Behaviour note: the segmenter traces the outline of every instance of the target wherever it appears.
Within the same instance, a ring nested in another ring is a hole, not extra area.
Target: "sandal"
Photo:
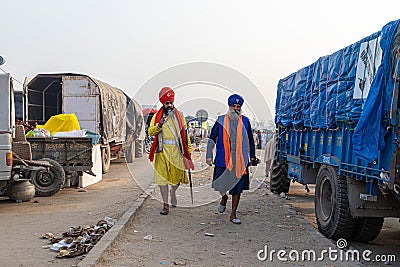
[[[225,206],[220,203],[219,202],[218,209],[219,214],[220,213],[224,213],[226,209],[226,204]]]
[[[241,220],[237,218],[232,218],[234,219],[230,219],[231,222],[235,224],[241,224]]]
[[[164,205],[163,209],[160,211],[160,214],[163,215],[167,215],[169,212],[169,206],[168,205]]]

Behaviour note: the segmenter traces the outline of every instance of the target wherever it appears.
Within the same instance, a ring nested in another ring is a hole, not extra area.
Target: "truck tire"
[[[110,146],[108,143],[104,148],[103,146],[101,151],[102,165],[102,173],[104,174],[108,172],[110,167],[111,153]]]
[[[135,158],[141,158],[143,155],[143,140],[136,140],[135,143]]]
[[[62,187],[65,181],[65,173],[63,167],[59,163],[54,160],[46,158],[40,160],[49,162],[52,166],[48,170],[32,171],[30,177],[31,181],[35,186],[36,196],[51,196],[57,193]]]
[[[335,240],[342,238],[348,239],[351,237],[355,224],[355,220],[351,215],[349,206],[347,186],[346,178],[343,176],[339,176],[336,168],[328,165],[322,165],[318,172],[315,191],[315,211],[318,228],[321,233],[327,237]]]
[[[270,188],[271,192],[275,193],[279,193],[278,194],[282,192],[286,193],[289,191],[290,185],[290,179],[287,178],[287,169],[286,165],[281,163],[277,160],[275,159],[273,162],[271,169],[270,184]]]
[[[378,217],[362,217],[364,218],[359,218],[357,219],[355,227],[353,231],[351,239],[355,241],[368,243],[370,241],[374,240],[379,234],[383,226],[384,220],[384,218]]]
[[[8,186],[7,190],[7,194],[10,199],[14,201],[20,202],[24,202],[29,201],[35,196],[35,186],[29,181],[14,181]]]

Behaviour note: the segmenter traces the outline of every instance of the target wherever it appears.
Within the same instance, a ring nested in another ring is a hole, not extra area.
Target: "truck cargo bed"
[[[31,144],[32,156],[32,160],[38,160],[42,158],[49,158],[54,160],[61,164],[66,172],[77,171],[90,171],[93,165],[92,160],[92,138],[84,137],[28,137],[27,140]]]

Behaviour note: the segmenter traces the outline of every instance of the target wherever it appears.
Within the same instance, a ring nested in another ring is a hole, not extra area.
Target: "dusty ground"
[[[263,166],[256,170],[252,169],[252,190],[243,194],[239,207],[238,215],[243,225],[235,225],[228,221],[230,209],[229,205],[225,214],[216,213],[216,207],[219,196],[210,187],[212,169],[204,164],[204,153],[194,153],[196,170],[192,173],[194,204],[191,203],[188,185],[180,186],[178,193],[178,207],[171,210],[168,216],[159,215],[161,205],[158,191],[146,200],[125,232],[114,247],[103,258],[100,266],[153,266],[181,264],[189,266],[333,266],[329,260],[317,263],[303,262],[278,262],[275,255],[273,263],[257,260],[257,252],[267,245],[269,250],[275,249],[298,250],[312,249],[319,251],[330,246],[336,248],[335,244],[317,234],[302,218],[315,225],[313,205],[313,189],[307,196],[302,186],[293,183],[289,194],[290,200],[286,200],[270,193],[262,182],[264,178]],[[125,212],[141,193],[153,180],[153,168],[146,158],[140,158],[131,164],[117,163],[112,165],[109,173],[97,184],[87,187],[85,192],[79,192],[75,188],[66,189],[49,198],[37,198],[27,203],[14,203],[5,199],[0,199],[0,233],[3,243],[0,255],[0,266],[75,266],[81,258],[63,259],[55,258],[56,253],[41,247],[49,243],[39,238],[41,234],[48,232],[60,234],[72,226],[93,224],[107,216],[117,219]],[[363,249],[367,248],[384,253],[400,253],[400,230],[387,224],[378,239]],[[334,263],[334,266],[349,266],[349,264]],[[144,239],[148,234],[152,236],[151,240]],[[215,235],[213,237],[205,236],[207,232]],[[384,266],[378,265],[366,264],[366,266]],[[133,174],[132,178],[129,169]]]
[[[242,225],[235,225],[229,221],[229,206],[224,214],[219,214],[216,210],[217,201],[213,201],[214,195],[210,193],[210,188],[199,195],[195,195],[195,199],[202,197],[198,202],[209,203],[190,207],[179,207],[172,209],[167,216],[159,215],[160,207],[157,191],[153,198],[148,198],[139,210],[132,223],[115,246],[104,255],[99,266],[172,266],[176,265],[197,266],[266,266],[290,266],[290,264],[281,263],[275,258],[272,263],[259,260],[256,253],[267,245],[269,249],[296,249],[300,250],[309,249],[317,250],[327,245],[327,240],[319,236],[314,236],[308,233],[307,224],[300,225],[294,211],[290,211],[278,196],[270,194],[265,186],[254,191],[243,194],[237,215],[242,221]],[[324,261],[316,263],[296,263],[297,266],[330,266],[332,262]],[[181,192],[181,197],[185,199],[185,192]]]
[[[58,235],[69,230],[69,226],[81,226],[95,224],[106,216],[117,219],[123,215],[130,205],[140,195],[141,191],[131,176],[125,163],[113,163],[108,174],[103,176],[103,181],[85,188],[86,192],[79,192],[74,188],[67,188],[50,197],[34,198],[31,202],[15,203],[3,197],[0,201],[0,234],[2,242],[0,257],[0,266],[75,266],[81,258],[63,259],[58,259],[55,252],[41,247],[50,243],[39,237],[48,231]],[[132,164],[132,169],[139,169],[141,160],[148,161],[145,159],[141,159]]]
[[[101,259],[100,267],[111,266],[173,266],[177,265],[194,266],[384,266],[384,263],[348,262],[330,261],[328,257],[321,261],[280,262],[275,256],[274,261],[260,261],[257,257],[258,251],[268,246],[268,251],[282,249],[287,251],[294,250],[300,251],[313,250],[319,253],[324,249],[337,249],[336,244],[322,236],[315,230],[314,202],[313,187],[309,186],[311,190],[308,194],[302,185],[292,184],[288,200],[281,198],[277,195],[271,194],[264,184],[264,166],[251,170],[253,177],[251,189],[242,195],[237,215],[242,221],[242,225],[235,225],[229,222],[230,205],[224,214],[219,214],[216,210],[219,197],[210,187],[212,168],[203,165],[204,155],[200,153],[193,156],[197,161],[193,177],[194,204],[191,205],[189,191],[187,185],[181,186],[178,191],[178,207],[170,210],[169,216],[161,216],[159,212],[161,208],[160,197],[158,190],[152,196],[145,201],[126,231],[116,243]],[[400,231],[386,227],[378,239],[371,244],[355,247],[361,250],[370,249],[376,254],[397,254],[398,259],[400,256],[398,243],[400,239],[395,237]],[[393,238],[385,237],[385,231],[389,231]],[[398,262],[389,264],[398,267]]]
[[[251,169],[252,181],[252,189],[243,194],[237,215],[242,221],[242,225],[235,225],[229,221],[230,201],[225,214],[220,214],[215,210],[220,195],[212,190],[210,185],[211,181],[212,168],[204,165],[204,154],[194,154],[196,169],[193,174],[194,205],[191,204],[188,186],[183,184],[178,190],[178,208],[170,208],[170,212],[166,217],[159,214],[161,207],[159,191],[155,191],[154,195],[146,200],[123,235],[116,243],[102,258],[99,266],[172,266],[176,265],[197,266],[265,266],[266,262],[257,259],[257,252],[266,246],[270,249],[296,249],[300,250],[309,249],[318,249],[332,244],[320,235],[310,234],[308,224],[299,225],[299,221],[296,217],[295,211],[290,209],[278,196],[271,194],[262,181],[264,180],[264,166]],[[331,266],[329,260],[316,263],[296,263],[297,266]],[[278,262],[276,257],[273,262],[266,263],[272,266],[287,266],[291,264]]]

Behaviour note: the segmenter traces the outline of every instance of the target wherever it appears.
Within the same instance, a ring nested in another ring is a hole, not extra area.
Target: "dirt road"
[[[320,235],[315,227],[313,187],[308,195],[302,186],[293,184],[288,195],[291,199],[284,199],[271,193],[261,181],[264,179],[263,164],[255,171],[250,191],[243,194],[239,207],[238,214],[242,221],[242,225],[235,225],[229,222],[229,205],[225,214],[219,214],[216,210],[218,196],[210,187],[211,169],[204,168],[199,160],[195,166],[203,169],[196,173],[194,196],[194,206],[190,202],[188,186],[181,186],[178,192],[178,208],[172,209],[167,217],[159,214],[161,206],[158,190],[151,197],[146,200],[122,236],[111,249],[104,254],[98,266],[173,266],[177,265],[194,266],[384,266],[388,263],[392,266],[398,266],[398,262],[389,262],[383,263],[367,262],[360,257],[360,261],[339,261],[325,255],[321,260],[279,261],[276,255],[272,254],[272,261],[268,259],[260,260],[257,256],[260,251],[284,250],[287,254],[293,251],[300,253],[310,251],[315,251],[318,259],[323,250],[337,250],[337,244]],[[397,230],[386,227],[376,242],[369,245],[349,244],[361,252],[369,248],[374,254],[389,255],[395,254],[400,257],[397,234]],[[386,230],[393,236],[388,240],[380,241]],[[197,156],[201,159],[202,155]]]
[[[229,202],[226,212],[222,214],[217,213],[217,206],[216,197],[209,184],[205,187],[196,187],[195,204],[188,206],[189,194],[183,187],[179,189],[178,207],[171,210],[167,217],[159,214],[160,209],[159,194],[157,189],[154,195],[146,200],[121,238],[117,241],[115,246],[104,255],[99,266],[172,266],[176,265],[197,266],[263,266],[267,264],[273,266],[288,265],[277,260],[276,254],[272,256],[273,261],[263,260],[264,252],[260,254],[260,260],[257,255],[260,250],[268,251],[283,249],[289,251],[293,249],[302,250],[308,249],[318,251],[321,247],[334,246],[330,241],[322,237],[306,223],[300,224],[294,210],[290,209],[278,196],[271,194],[264,184],[260,184],[259,188],[243,194],[237,215],[242,221],[242,225],[235,225],[229,221]],[[316,266],[329,266],[334,262],[327,259],[316,263],[310,262],[299,264],[301,265]],[[179,206],[182,200],[184,207]],[[253,180],[255,186],[257,181]]]
[[[0,266],[75,266],[80,261],[80,257],[67,259],[63,258],[56,258],[57,253],[41,247],[49,244],[48,240],[40,239],[41,234],[49,232],[60,235],[72,226],[82,226],[95,224],[106,216],[116,219],[120,218],[142,191],[132,178],[125,163],[113,163],[108,174],[103,176],[103,180],[82,190],[71,188],[64,189],[51,197],[36,197],[30,202],[16,203],[4,198],[0,199],[0,234],[2,242],[0,257]],[[137,160],[131,164],[131,169],[136,169],[146,181],[144,171],[151,173],[148,168],[142,168],[140,163],[148,161],[144,158]]]
[[[250,191],[243,194],[239,207],[238,215],[243,223],[239,225],[235,225],[228,221],[230,210],[229,206],[224,214],[216,213],[216,207],[219,196],[210,187],[212,169],[204,165],[202,160],[203,154],[194,154],[196,161],[196,171],[192,174],[193,180],[194,205],[191,204],[188,185],[180,186],[178,193],[178,207],[171,210],[169,216],[160,216],[159,211],[161,206],[158,190],[151,197],[147,198],[114,247],[103,255],[100,266],[153,266],[181,264],[188,266],[348,266],[350,262],[345,264],[332,261],[326,258],[321,262],[282,262],[277,260],[276,251],[273,255],[274,262],[258,259],[256,254],[267,246],[268,251],[283,249],[285,252],[311,250],[319,251],[330,248],[335,249],[336,245],[319,234],[311,225],[315,225],[313,205],[313,190],[306,196],[304,188],[293,183],[289,194],[290,200],[285,200],[269,192],[263,183],[263,166],[260,166],[254,174]],[[67,231],[70,226],[94,224],[106,216],[119,219],[143,191],[153,180],[153,168],[146,158],[135,159],[133,164],[113,163],[110,170],[100,183],[85,188],[85,193],[73,188],[65,189],[54,196],[47,198],[38,198],[26,203],[15,203],[5,199],[0,199],[0,218],[2,222],[0,229],[3,243],[0,259],[0,266],[76,266],[82,258],[60,259],[55,257],[56,253],[41,247],[48,244],[47,240],[39,239],[43,233],[50,232],[57,234]],[[386,224],[380,236],[370,245],[353,245],[359,250],[371,249],[375,253],[399,253],[400,232],[395,224]],[[385,265],[368,263],[364,266],[383,266]],[[214,235],[207,237],[206,233]],[[356,262],[356,266],[363,266]],[[395,262],[390,266],[397,266]]]

